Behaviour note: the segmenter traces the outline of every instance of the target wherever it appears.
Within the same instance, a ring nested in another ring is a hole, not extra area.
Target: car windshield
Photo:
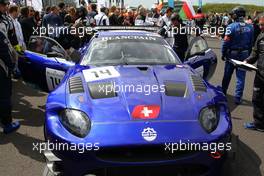
[[[168,45],[163,39],[159,37],[145,36],[113,36],[109,37],[95,38],[92,42],[81,64],[84,65],[145,65],[143,64],[151,65],[174,64],[178,64],[179,62],[172,50]]]

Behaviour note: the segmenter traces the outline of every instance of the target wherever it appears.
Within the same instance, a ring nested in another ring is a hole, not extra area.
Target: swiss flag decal
[[[135,107],[132,113],[132,117],[135,119],[155,119],[159,116],[160,110],[160,106],[156,105],[139,105]]]

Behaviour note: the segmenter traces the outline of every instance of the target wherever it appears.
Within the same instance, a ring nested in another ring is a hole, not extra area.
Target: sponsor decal
[[[152,41],[156,41],[157,39],[156,37],[148,36],[111,36],[107,37],[102,37],[102,41],[117,40],[143,40]]]
[[[154,141],[157,137],[157,133],[153,128],[147,127],[149,128],[145,128],[142,132],[142,136],[146,141],[150,142]]]
[[[160,110],[160,106],[156,105],[139,105],[135,107],[132,113],[132,117],[135,119],[156,119],[159,115]]]

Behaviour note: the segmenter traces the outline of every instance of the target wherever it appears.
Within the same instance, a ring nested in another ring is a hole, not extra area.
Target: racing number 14
[[[106,79],[117,77],[121,76],[120,75],[118,71],[112,66],[107,66],[109,67],[103,67],[95,68],[84,70],[83,69],[83,74],[85,78],[86,82],[90,82]]]
[[[90,72],[93,73],[96,78],[102,77],[104,74],[108,74],[109,76],[113,76],[112,75],[109,69],[107,69],[103,70],[94,71]]]

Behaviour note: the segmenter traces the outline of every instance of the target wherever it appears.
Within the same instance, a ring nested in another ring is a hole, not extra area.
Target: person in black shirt
[[[15,28],[13,22],[11,18],[7,13],[8,11],[9,1],[5,1],[7,2],[5,4],[1,4],[0,13],[0,27],[4,33],[6,33],[9,40],[11,42],[12,46],[14,46],[18,45],[18,41],[16,35]]]
[[[70,12],[65,16],[64,21],[64,25],[74,24],[76,19],[76,12],[77,12],[75,8],[74,7],[70,7],[68,12]]]
[[[24,7],[22,8],[21,9],[21,17],[19,18],[19,22],[20,22],[23,34],[23,36],[26,44],[27,46],[30,38],[33,34],[34,30],[37,27],[35,22],[34,21],[33,17],[29,17],[29,9],[28,7]],[[36,34],[35,34],[34,35],[38,35]]]
[[[253,19],[254,34],[254,42],[255,42],[261,31],[259,25],[259,17],[255,17],[254,21]]]
[[[12,47],[10,42],[7,37],[7,33],[6,35],[0,28],[0,86],[0,127],[2,127],[4,133],[8,134],[18,129],[20,126],[19,122],[13,122],[12,117],[12,101],[11,103],[12,95],[12,88],[11,71],[13,70],[14,66],[13,62],[11,57]],[[0,4],[2,2],[4,2],[0,0]]]
[[[173,14],[171,18],[171,22],[172,26],[174,40],[173,47],[174,51],[175,51],[182,62],[184,62],[185,56],[185,54],[188,48],[188,41],[187,34],[185,29],[185,25],[183,24],[182,20],[179,15],[180,14]]]
[[[261,16],[259,20],[259,24],[261,32],[257,38],[251,54],[250,57],[245,60],[245,63],[254,64],[256,61],[258,70],[255,77],[254,84],[253,98],[252,99],[254,111],[253,114],[254,118],[254,122],[246,123],[245,124],[245,128],[250,129],[258,130],[259,131],[264,132],[264,16]]]
[[[115,9],[112,14],[111,14],[109,18],[109,22],[111,26],[118,26],[119,25],[118,21],[119,23],[118,18],[120,14],[119,10],[117,9]]]
[[[63,21],[67,13],[65,9],[65,3],[62,2],[58,4],[59,10],[59,16],[60,16],[62,21]]]
[[[201,8],[198,8],[197,13],[195,20],[195,23],[198,28],[197,27],[196,35],[199,36],[202,34],[203,28],[206,22],[206,19],[203,13],[202,12]]]

